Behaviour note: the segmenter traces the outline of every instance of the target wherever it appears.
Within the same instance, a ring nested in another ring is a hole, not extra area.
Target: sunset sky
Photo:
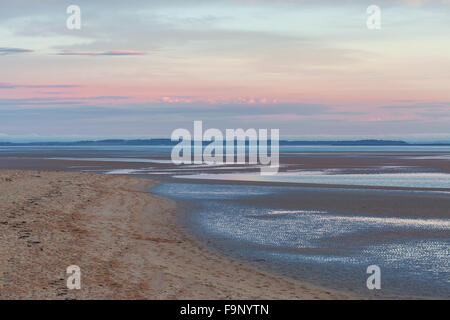
[[[65,1],[0,0],[0,140],[22,139],[134,137],[168,137],[175,128],[192,128],[193,120],[203,120],[205,127],[226,128],[279,128],[281,136],[311,139],[342,138],[400,138],[412,141],[425,140],[450,141],[450,1],[381,1],[236,0],[96,1],[73,0]],[[70,30],[66,27],[67,7],[72,4],[81,6],[81,30]],[[368,30],[366,8],[373,3],[381,8],[381,30]]]

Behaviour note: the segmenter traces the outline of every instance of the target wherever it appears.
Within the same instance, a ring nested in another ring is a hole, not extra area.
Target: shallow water
[[[330,288],[345,290],[371,297],[395,297],[403,295],[413,297],[450,297],[450,218],[365,216],[338,214],[322,210],[305,210],[298,204],[298,209],[284,208],[282,204],[276,209],[258,205],[258,200],[271,194],[286,193],[296,187],[249,186],[237,185],[173,183],[166,182],[150,190],[161,195],[183,201],[189,209],[180,213],[181,219],[188,229],[200,239],[217,250],[223,251],[242,259],[291,277]],[[366,268],[373,264],[380,266],[382,273],[382,290],[375,292],[368,290],[366,286]]]
[[[315,184],[354,185],[369,186],[404,187],[427,188],[450,188],[450,174],[444,173],[388,173],[366,174],[327,174],[323,171],[318,171],[314,172],[308,171],[303,172],[281,172],[273,176],[263,176],[259,174],[251,173],[209,174],[181,175],[175,176],[179,178],[190,179],[224,180],[235,181],[254,181],[294,183]]]
[[[139,163],[154,163],[171,164],[172,162],[171,160],[161,159],[153,159],[131,158],[99,158],[91,157],[87,158],[77,157],[53,157],[49,158],[45,158],[51,160],[73,161],[83,161],[104,162],[118,162]]]

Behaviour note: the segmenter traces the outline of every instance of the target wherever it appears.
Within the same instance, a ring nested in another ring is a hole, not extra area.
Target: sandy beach
[[[157,182],[147,179],[84,173],[33,171],[0,171],[0,237],[2,245],[0,249],[0,299],[346,299],[352,297],[346,294],[324,289],[266,273],[211,251],[201,246],[177,226],[175,218],[176,205],[173,201],[150,194],[146,190]],[[70,265],[78,265],[81,269],[81,290],[68,290],[66,286],[66,268]]]

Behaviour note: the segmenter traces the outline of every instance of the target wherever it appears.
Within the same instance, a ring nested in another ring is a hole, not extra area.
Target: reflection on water
[[[444,173],[390,173],[368,174],[327,174],[323,171],[297,171],[295,172],[281,172],[273,176],[263,176],[258,174],[252,173],[198,174],[192,175],[176,175],[177,178],[239,181],[255,181],[291,183],[320,184],[349,185],[374,186],[401,187],[434,188],[450,188],[450,174]]]
[[[422,217],[390,217],[343,215],[321,210],[302,210],[300,202],[298,210],[283,208],[281,203],[279,210],[258,205],[258,200],[270,194],[282,193],[295,187],[256,186],[234,185],[173,183],[164,183],[151,190],[158,194],[184,201],[192,209],[181,214],[187,227],[196,235],[217,249],[254,263],[256,262],[283,274],[302,280],[332,288],[350,291],[365,295],[370,295],[365,285],[367,265],[376,264],[382,268],[383,290],[377,295],[387,297],[398,295],[440,297],[448,297],[450,293],[450,219],[437,219]]]

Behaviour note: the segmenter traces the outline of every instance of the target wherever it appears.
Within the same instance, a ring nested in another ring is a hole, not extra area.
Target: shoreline
[[[5,192],[0,197],[0,227],[3,246],[0,250],[1,261],[7,261],[0,265],[0,299],[344,299],[359,298],[349,294],[318,287],[275,275],[212,251],[201,245],[185,232],[176,222],[176,205],[174,201],[156,196],[146,191],[157,182],[149,179],[88,173],[41,171],[2,171],[0,173],[0,185]],[[81,290],[67,290],[66,285],[66,267],[74,264],[80,266],[82,274]]]

